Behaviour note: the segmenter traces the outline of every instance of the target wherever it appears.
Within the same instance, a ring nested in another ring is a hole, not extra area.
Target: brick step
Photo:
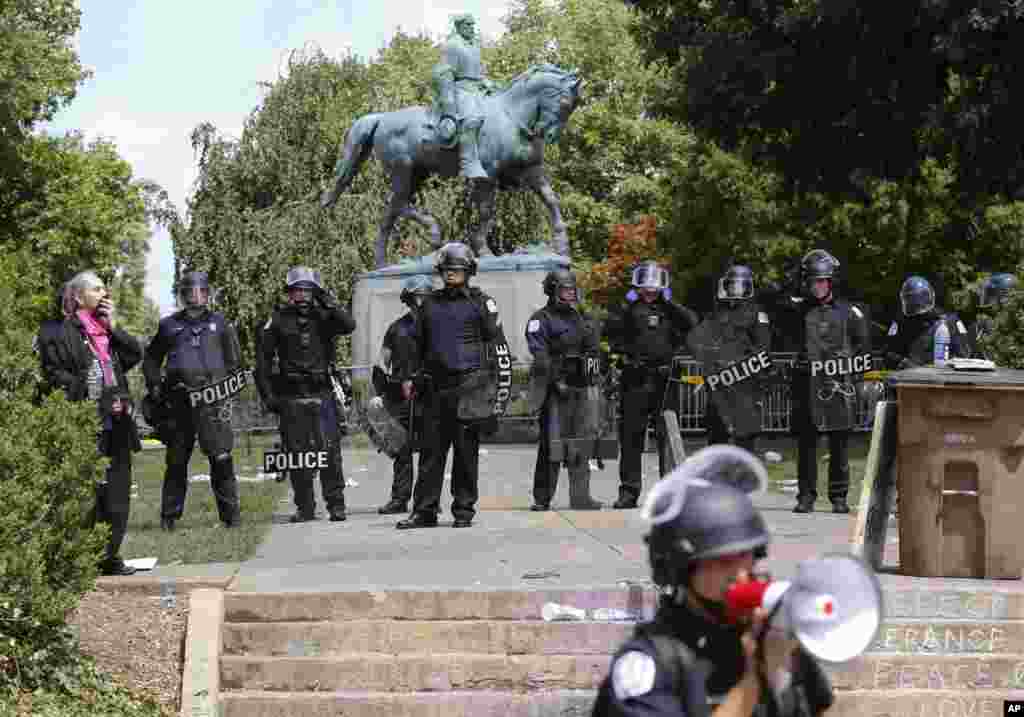
[[[222,656],[220,663],[221,688],[226,689],[281,691],[359,690],[378,692],[448,691],[457,690],[492,690],[522,692],[558,689],[596,689],[607,672],[612,655],[508,655],[486,654],[420,654],[399,655],[373,654],[353,654],[330,657],[276,657]]]
[[[340,714],[349,717],[476,717],[590,717],[596,695],[595,691],[554,691],[525,694],[482,690],[466,692],[417,692],[393,693],[343,691],[310,693],[266,692],[253,691],[221,693],[220,717],[335,717]]]
[[[892,653],[868,653],[842,665],[824,665],[832,681],[833,687],[838,690],[877,691],[914,689],[987,691],[992,690],[1024,689],[1024,655],[999,655],[972,653],[953,655],[911,655]]]
[[[634,625],[630,623],[568,622],[470,620],[404,620],[350,620],[338,622],[248,623],[224,623],[222,630],[222,646],[224,655],[305,656],[310,657],[357,653],[460,653],[560,655],[583,654],[610,654],[633,633]]]
[[[634,586],[630,588],[579,590],[504,590],[482,591],[451,590],[423,591],[364,591],[337,593],[262,593],[226,592],[224,596],[224,621],[230,622],[338,621],[368,619],[433,620],[542,620],[542,607],[548,602],[588,609],[607,608],[630,609],[652,615],[657,598],[653,590]]]
[[[830,717],[997,717],[1004,714],[1002,701],[1011,699],[1024,700],[1024,690],[1009,690],[975,693],[966,691],[906,689],[902,690],[872,691],[849,691],[837,693],[837,702],[826,712]]]

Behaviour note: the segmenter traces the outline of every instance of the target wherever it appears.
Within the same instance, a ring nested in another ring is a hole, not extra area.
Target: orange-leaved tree
[[[580,283],[587,293],[588,303],[598,306],[609,307],[623,300],[630,287],[631,271],[634,265],[645,260],[656,260],[668,269],[670,262],[668,257],[658,253],[656,230],[657,221],[653,216],[645,215],[634,224],[617,224],[612,227],[607,257],[604,261],[594,264],[580,275]]]

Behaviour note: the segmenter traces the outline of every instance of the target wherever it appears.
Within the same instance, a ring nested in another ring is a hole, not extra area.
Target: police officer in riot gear
[[[550,441],[554,432],[557,439],[583,438],[588,431],[596,438],[598,410],[596,406],[587,405],[597,399],[588,395],[588,388],[595,385],[600,359],[600,331],[598,325],[576,307],[578,299],[576,275],[565,267],[548,272],[542,284],[548,303],[529,318],[526,329],[527,345],[533,357],[532,378],[545,393],[540,414],[540,432],[533,484],[534,511],[547,511],[555,494],[562,461],[551,461]],[[570,508],[574,510],[599,510],[603,505],[591,498],[589,461],[594,447],[570,441],[571,453],[564,458],[570,481]]]
[[[490,384],[485,343],[503,338],[497,306],[493,299],[467,282],[476,273],[477,263],[471,248],[461,243],[447,243],[438,251],[435,266],[445,285],[425,297],[419,311],[417,326],[417,351],[421,373],[415,383],[410,376],[403,382],[402,391],[406,399],[415,398],[422,408],[424,426],[430,426],[420,445],[419,468],[413,495],[413,508],[409,517],[397,523],[397,529],[436,527],[448,449],[453,449],[451,479],[453,527],[464,528],[472,524],[478,492],[479,446],[481,429],[493,416],[495,387]]]
[[[835,283],[839,262],[827,251],[816,249],[806,254],[801,262],[804,297],[788,297],[779,308],[795,312],[799,320],[792,323],[799,331],[799,354],[792,373],[791,390],[792,399],[791,430],[798,436],[798,495],[794,513],[812,513],[817,495],[817,447],[820,432],[827,433],[829,445],[829,497],[835,513],[848,514],[849,465],[848,454],[849,433],[854,428],[856,407],[854,378],[870,368],[870,337],[867,319],[862,308],[835,296]]]
[[[416,373],[418,369],[418,358],[416,332],[416,316],[424,298],[433,292],[433,282],[429,276],[415,275],[405,280],[400,297],[402,303],[409,307],[409,311],[390,325],[383,339],[381,353],[381,364],[389,369],[385,397],[389,409],[393,411],[398,419],[409,428],[410,439],[393,463],[393,482],[390,499],[387,504],[378,509],[378,513],[385,515],[406,513],[412,495],[413,483],[413,454],[415,446],[412,436],[418,433],[416,424],[422,423],[422,415],[414,415],[412,401],[403,400],[400,394],[400,385],[394,379],[398,376],[408,377]]]
[[[241,367],[240,350],[235,330],[223,315],[210,309],[209,304],[211,291],[207,273],[193,270],[182,277],[179,287],[180,310],[161,320],[155,335],[147,347],[142,367],[149,394],[148,405],[163,404],[163,415],[159,421],[158,433],[167,446],[161,506],[161,528],[172,531],[183,513],[188,485],[188,466],[197,438],[201,449],[209,458],[211,486],[222,524],[230,528],[238,523],[240,515],[237,483],[232,458],[234,438],[231,422],[230,400],[192,405],[187,390],[201,388],[224,378]]]
[[[913,275],[904,280],[900,292],[901,318],[891,323],[887,334],[885,352],[887,365],[891,368],[902,369],[933,364],[934,336],[940,326],[945,325],[950,335],[949,357],[967,357],[970,352],[970,338],[966,327],[956,315],[943,312],[935,303],[935,293],[930,283],[924,277]]]
[[[287,452],[312,451],[327,452],[327,467],[319,470],[323,498],[332,522],[344,521],[346,517],[343,474],[340,455],[337,407],[330,378],[335,358],[337,337],[354,332],[355,321],[332,294],[323,287],[319,272],[302,265],[289,270],[286,277],[287,304],[277,309],[262,329],[257,356],[255,377],[262,400],[269,410],[279,414],[283,450]],[[312,468],[289,470],[297,511],[289,520],[295,524],[316,519]],[[278,376],[271,376],[275,356],[279,365]]]
[[[740,484],[766,480],[764,469],[753,455],[734,446],[713,445],[696,453],[650,491],[642,512],[652,527],[646,537],[653,580],[664,591],[653,621],[637,625],[634,635],[615,653],[608,676],[602,681],[592,715],[596,717],[672,717],[711,714],[809,717],[822,714],[835,700],[829,680],[817,663],[795,640],[775,630],[765,630],[767,615],[758,610],[749,626],[737,625],[726,619],[725,593],[731,582],[748,580],[756,560],[764,556],[770,539],[764,520]],[[792,682],[780,690],[774,678],[781,668],[790,668]]]
[[[718,281],[714,313],[689,334],[688,345],[704,366],[704,386],[708,393],[706,416],[707,444],[734,443],[752,452],[756,452],[756,440],[761,428],[761,412],[758,403],[761,397],[760,377],[768,372],[767,359],[772,333],[769,317],[763,307],[754,300],[754,276],[750,268],[743,265],[732,265]],[[747,362],[739,371],[726,368],[759,354],[760,360]],[[720,377],[721,371],[727,371],[728,375]]]
[[[969,336],[971,342],[973,357],[986,359],[990,358],[985,349],[984,343],[991,340],[995,330],[995,315],[1007,301],[1018,285],[1017,277],[1009,273],[996,273],[985,278],[978,292],[978,310],[974,322],[969,328]]]
[[[642,488],[642,455],[648,424],[662,409],[668,397],[668,378],[673,357],[685,344],[686,335],[699,323],[697,313],[672,301],[668,272],[654,261],[644,261],[634,268],[631,279],[632,289],[627,293],[626,303],[611,312],[604,328],[612,351],[626,357],[622,371],[620,440],[621,446],[619,496],[613,507],[620,509],[636,508]],[[665,474],[665,465],[660,465],[660,476]],[[659,449],[659,465],[665,452]],[[658,431],[659,441],[666,440]]]

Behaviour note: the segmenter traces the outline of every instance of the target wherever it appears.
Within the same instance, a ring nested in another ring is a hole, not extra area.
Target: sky
[[[371,60],[399,29],[412,34],[424,30],[438,36],[446,33],[450,15],[468,11],[476,16],[482,36],[499,36],[509,0],[288,0],[81,0],[81,29],[76,44],[83,65],[94,75],[80,86],[76,99],[43,129],[54,135],[77,129],[90,139],[101,136],[115,142],[122,157],[132,164],[135,178],[153,180],[165,189],[181,213],[196,176],[195,158],[188,138],[194,126],[208,121],[226,135],[239,137],[245,118],[262,100],[259,83],[276,79],[289,51],[314,43],[331,56],[342,57],[349,53]],[[165,315],[173,310],[173,253],[168,233],[159,229],[154,233],[147,268],[147,292]]]

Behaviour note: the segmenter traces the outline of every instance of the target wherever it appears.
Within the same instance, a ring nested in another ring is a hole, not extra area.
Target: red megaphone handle
[[[751,580],[746,582],[735,582],[728,589],[725,596],[726,615],[729,620],[734,621],[747,617],[758,607],[762,605],[763,596],[770,585],[770,581]]]

